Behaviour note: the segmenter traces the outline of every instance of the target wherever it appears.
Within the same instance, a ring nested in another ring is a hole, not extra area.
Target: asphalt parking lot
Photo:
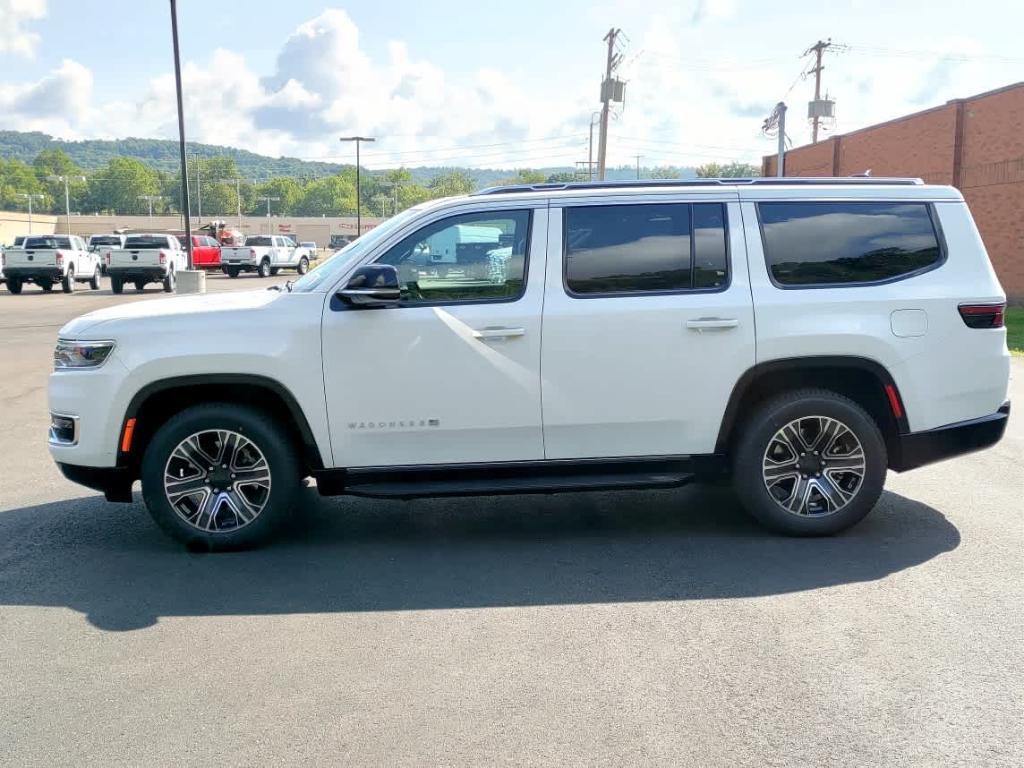
[[[30,286],[20,298],[0,289],[0,408],[0,681],[0,765],[334,764],[347,765],[643,765],[1018,766],[1024,763],[1024,423],[1018,413],[997,448],[891,479],[880,506],[862,525],[834,539],[794,540],[768,535],[747,519],[725,489],[696,487],[667,491],[400,502],[320,498],[309,488],[286,540],[262,551],[223,555],[190,554],[176,546],[153,526],[141,504],[115,505],[61,477],[46,452],[46,379],[57,329],[78,314],[120,301],[164,300],[156,287],[114,298],[106,280],[102,291],[45,295]],[[210,291],[262,288],[279,279],[209,277]],[[1024,405],[1024,359],[1016,358],[1011,396]]]

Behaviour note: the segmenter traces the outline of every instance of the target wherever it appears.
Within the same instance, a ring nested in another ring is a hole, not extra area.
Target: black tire
[[[271,276],[271,267],[269,259],[264,259],[260,264],[258,268],[258,273],[259,277],[263,278],[267,278]]]
[[[133,281],[135,289],[139,292],[143,292],[146,285],[147,281],[139,279]]]
[[[75,288],[75,275],[73,266],[69,265],[66,273],[61,280],[61,288],[64,293],[72,293]]]
[[[733,452],[733,484],[742,504],[762,524],[780,533],[796,536],[822,536],[835,534],[860,522],[876,504],[884,486],[887,464],[886,446],[879,427],[868,413],[857,403],[832,391],[817,389],[804,389],[787,393],[761,404],[742,425]],[[806,418],[813,425],[815,416],[835,420],[848,429],[859,442],[863,456],[863,474],[858,482],[849,474],[834,475],[835,469],[829,470],[827,461],[817,467],[818,454],[806,449],[811,467],[793,479],[775,483],[775,492],[795,501],[797,497],[797,483],[803,482],[810,487],[803,514],[785,509],[785,500],[777,500],[769,490],[763,473],[769,450],[781,451],[786,462],[790,461],[787,448],[776,441],[776,433],[795,421]],[[813,485],[818,482],[826,483],[844,503],[831,512],[824,495]],[[850,483],[846,489],[836,487],[836,483]]]
[[[164,291],[169,293],[174,292],[176,285],[176,276],[173,269],[167,272],[167,274],[162,281],[162,286]]]
[[[111,289],[113,294],[123,294],[123,279],[119,277],[111,276],[110,279],[111,285]]]
[[[8,278],[6,282],[7,288],[10,293],[14,295],[21,295],[23,284],[21,278]]]
[[[238,278],[241,271],[237,268],[231,267],[227,267],[229,268],[224,268],[224,273],[230,278]]]
[[[172,537],[190,547],[216,551],[224,551],[250,548],[268,542],[288,518],[301,484],[300,467],[294,445],[283,428],[263,413],[247,407],[223,403],[208,403],[191,407],[174,416],[159,428],[148,445],[141,464],[141,474],[143,498],[150,513],[159,526]],[[270,472],[270,490],[264,507],[252,521],[240,527],[227,530],[205,531],[191,524],[175,511],[164,492],[164,473],[172,453],[181,442],[190,436],[206,430],[228,430],[239,433],[254,444],[264,456]]]
[[[280,270],[280,268],[271,268],[270,271],[270,276],[277,276]]]
[[[101,271],[100,266],[95,267],[93,275],[89,282],[90,290],[100,290]]]
[[[297,269],[297,273],[300,275],[305,275],[309,270],[309,260],[305,257],[301,257]]]
[[[52,292],[53,288],[53,282],[48,280],[37,280],[36,283],[40,288],[44,292],[48,293]]]

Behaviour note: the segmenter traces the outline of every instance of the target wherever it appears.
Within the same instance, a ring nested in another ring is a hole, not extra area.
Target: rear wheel
[[[61,280],[61,288],[64,293],[72,293],[75,288],[75,275],[73,266],[69,265],[66,273]]]
[[[48,293],[52,291],[53,287],[53,282],[47,279],[41,279],[36,281],[36,283],[40,288],[44,292]]]
[[[304,275],[308,272],[309,268],[309,260],[305,257],[301,257],[297,269],[297,273],[300,275]]]
[[[885,443],[877,425],[864,409],[847,398],[828,390],[800,390],[780,396],[761,405],[743,427],[734,453],[733,472],[736,491],[747,510],[763,524],[781,533],[800,536],[831,535],[861,521],[875,505],[883,489],[887,464]]]
[[[15,295],[21,295],[23,284],[21,278],[8,278],[6,284],[9,292]]]
[[[100,286],[101,274],[101,270],[100,266],[96,266],[94,270],[93,275],[89,282],[90,290],[99,290]]]
[[[176,278],[174,270],[169,270],[167,274],[162,281],[163,290],[166,292],[172,292],[175,290],[176,282]]]
[[[271,265],[269,259],[264,259],[260,264],[258,269],[258,273],[261,278],[268,278],[271,274]]]
[[[238,278],[240,271],[237,267],[225,267],[224,270],[225,274],[229,276],[229,278]]]
[[[255,546],[267,542],[288,517],[300,484],[300,470],[294,447],[281,427],[253,409],[224,403],[211,403],[192,407],[173,417],[157,431],[145,452],[141,469],[143,497],[152,516],[164,531],[183,543],[212,550],[231,550]]]

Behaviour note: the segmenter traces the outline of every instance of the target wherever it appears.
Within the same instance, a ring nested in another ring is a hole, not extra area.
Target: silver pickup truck
[[[236,278],[242,272],[257,272],[260,277],[268,277],[277,274],[280,269],[295,269],[300,276],[309,271],[309,262],[312,256],[308,248],[297,246],[291,238],[275,235],[253,235],[247,237],[243,246],[231,247],[222,247],[220,256],[222,269],[229,277]]]

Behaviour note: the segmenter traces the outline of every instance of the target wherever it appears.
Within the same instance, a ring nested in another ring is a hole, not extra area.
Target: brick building
[[[1024,83],[1019,83],[949,103],[788,151],[784,170],[786,176],[847,176],[871,171],[872,175],[921,177],[925,182],[954,185],[961,190],[970,207],[1005,291],[1017,303],[1024,302]],[[762,175],[776,175],[776,156],[763,157]]]

